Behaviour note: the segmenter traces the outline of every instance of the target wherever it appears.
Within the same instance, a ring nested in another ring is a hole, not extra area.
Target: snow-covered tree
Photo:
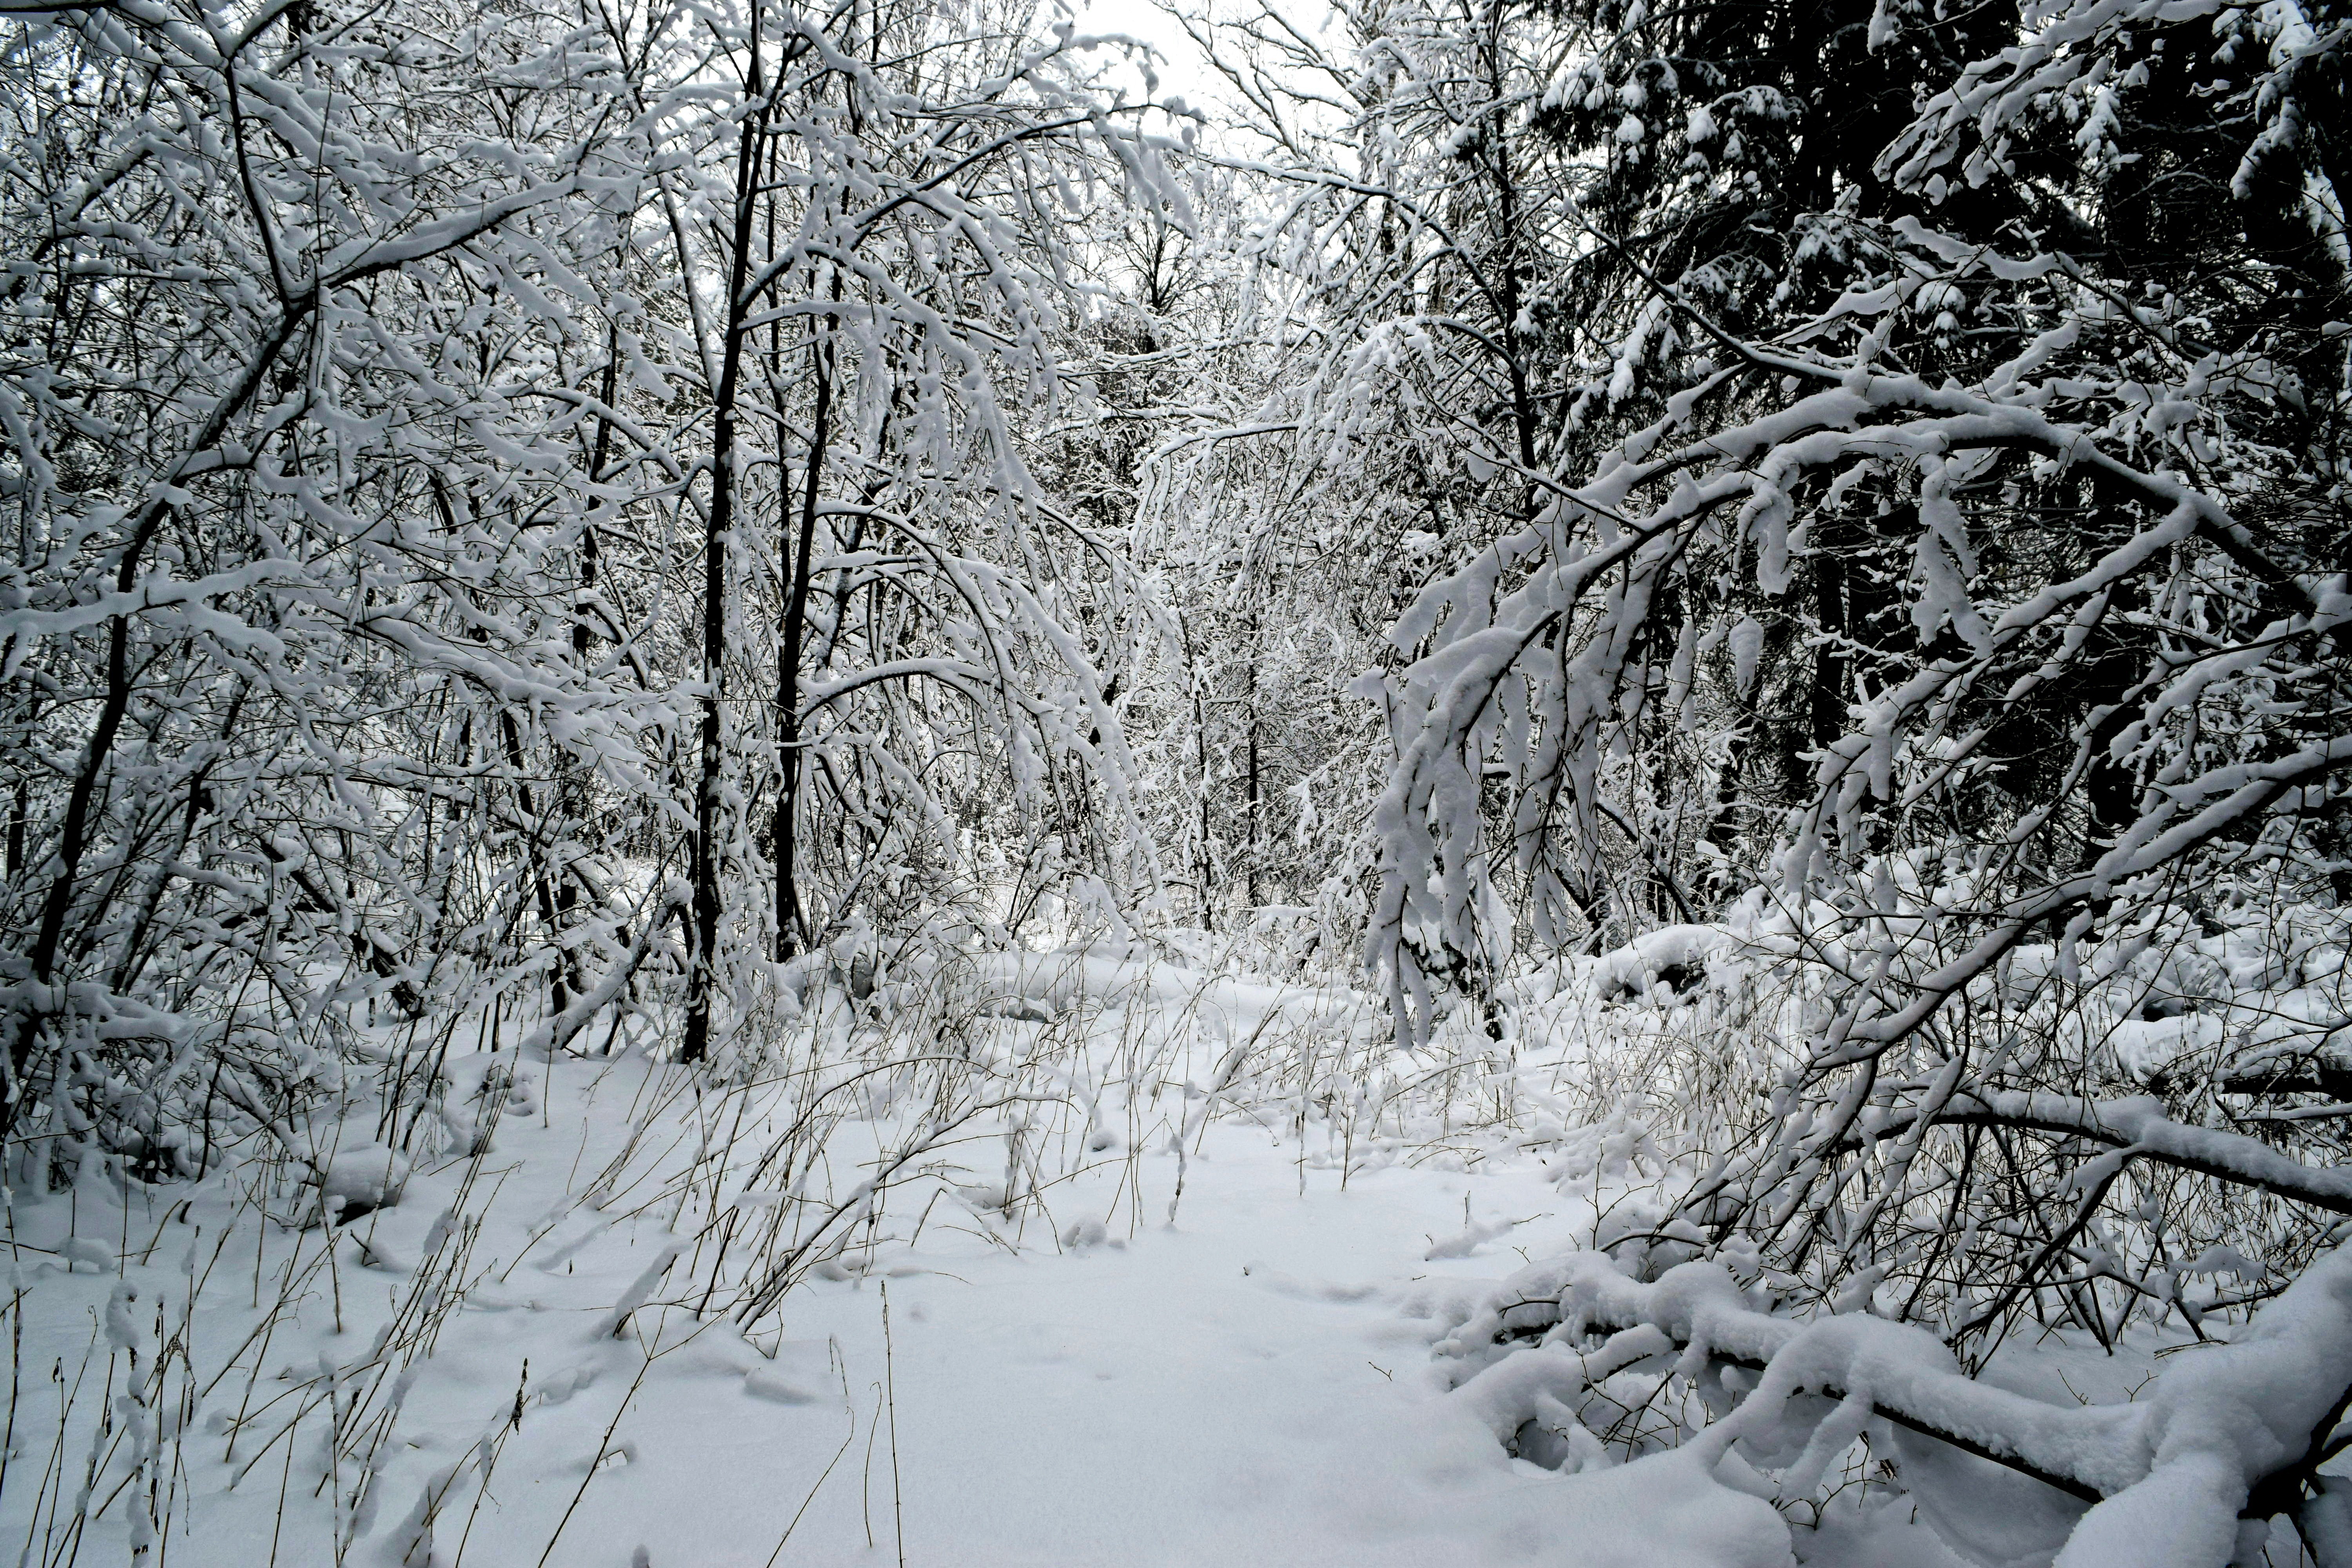
[[[1129,576],[1123,552],[1040,484],[1027,454],[1043,431],[1086,414],[1084,389],[1064,364],[1092,304],[1077,256],[1087,223],[1132,201],[1155,211],[1179,201],[1136,129],[1139,110],[1097,100],[1068,29],[1040,45],[1017,7],[998,17],[847,7],[827,16],[754,3],[723,14],[684,7],[645,24],[652,65],[640,119],[667,224],[639,236],[681,288],[688,319],[666,342],[691,424],[675,498],[699,552],[690,863],[692,970],[684,1051],[705,1054],[724,976],[728,951],[786,959],[853,924],[914,925],[946,910],[986,921],[1008,847],[1027,896],[1081,874],[1127,886],[1138,872],[1134,836],[1095,837],[1126,819],[1128,763],[1094,663]]]
[[[1962,24],[1885,5],[1855,16],[1407,7],[1351,14],[1353,53],[1332,56],[1268,15],[1234,73],[1256,94],[1271,259],[1317,286],[1280,415],[1323,471],[1427,509],[1446,564],[1394,621],[1381,700],[1399,758],[1375,815],[1381,872],[1370,945],[1408,1042],[1433,1037],[1451,991],[1485,991],[1513,955],[1689,922],[1611,960],[1667,1000],[1715,988],[1724,1029],[1751,1030],[1750,1108],[1709,1090],[1692,1147],[1707,1172],[1619,1252],[1646,1272],[1706,1256],[1793,1313],[1859,1307],[1931,1327],[1973,1365],[2024,1316],[2108,1339],[2137,1313],[2179,1311],[2182,1259],[2227,1245],[2291,1279],[2336,1235],[2336,1134],[2261,1107],[2340,1083],[2319,1029],[2216,1034],[2201,1052],[2116,1054],[2109,1009],[2189,1010],[2179,970],[2266,900],[2322,908],[2336,896],[2346,765],[2343,530],[2346,263],[2335,171],[2341,29],[2264,8],[2053,5]],[[2239,1509],[2326,1510],[2315,1474],[2331,1420],[2274,1453],[2252,1444],[2218,1515],[2168,1503],[2182,1539],[2206,1540]],[[2085,1542],[2132,1538],[2162,1476],[2084,1525]],[[1632,1298],[1580,1323],[1660,1324],[1694,1345],[1709,1331]],[[2051,1477],[2023,1437],[2001,1436],[1990,1457]]]
[[[762,5],[462,18],[278,5],[239,14],[138,5],[21,23],[7,179],[15,341],[5,384],[17,538],[7,593],[9,1115],[45,1094],[131,1097],[137,1139],[180,1138],[155,1096],[211,1093],[208,1064],[234,1040],[314,1039],[359,1005],[436,1021],[517,985],[561,1047],[616,1003],[678,1002],[688,1058],[772,993],[762,966],[852,932],[981,924],[1080,878],[1118,898],[1152,884],[1149,840],[1128,829],[1129,761],[1096,670],[1135,578],[1128,552],[1041,484],[1028,454],[1052,427],[1092,417],[1085,386],[1063,367],[1096,305],[1078,251],[1129,207],[1186,219],[1129,107],[1094,95],[1084,40],[1034,35],[1022,9],[991,17]]]
[[[2352,22],[2287,0],[1653,8],[1645,0],[1384,0],[1340,8],[1321,31],[1272,5],[1190,25],[1230,114],[1125,92],[1140,49],[1022,2],[117,0],[6,13],[0,120],[0,1203],[160,1190],[251,1161],[257,1216],[322,1235],[341,1333],[337,1221],[390,1205],[395,1165],[445,1154],[459,1182],[425,1251],[463,1250],[466,1195],[520,1079],[508,1047],[602,1064],[648,1091],[611,1140],[668,1230],[598,1342],[619,1344],[634,1312],[771,1330],[790,1289],[855,1247],[871,1266],[895,1187],[1085,1247],[1104,1232],[1052,1221],[1059,1157],[1140,1215],[1148,1152],[1178,1194],[1210,1121],[1278,1105],[1307,1183],[1311,1125],[1343,1181],[1409,1127],[1461,1170],[1471,1156],[1555,1156],[1554,1181],[1596,1183],[1590,1247],[1425,1302],[1460,1396],[1520,1456],[1565,1468],[1687,1446],[1717,1479],[1816,1500],[1858,1440],[1959,1548],[1990,1486],[2056,1520],[2064,1564],[2252,1561],[2250,1521],[2289,1517],[2310,1555],[2352,1564],[2352,1511],[2325,1468],[2352,1400],[2352,240],[2347,240],[2345,47]],[[360,1361],[291,1384],[333,1424],[320,1493],[340,1554],[365,1531],[396,1390],[390,1329]],[[2005,1391],[2003,1361],[2031,1331],[2111,1352],[2168,1337],[2130,1407],[2050,1405]],[[118,1300],[100,1330],[146,1380],[123,1396],[117,1491],[159,1475],[163,1382]],[[403,1357],[472,1286],[415,1276]]]
[[[234,13],[137,3],[14,24],[5,173],[10,342],[0,382],[14,542],[5,573],[6,1121],[39,1113],[166,1171],[204,1163],[181,1101],[226,1094],[266,1127],[274,1094],[316,1076],[311,1047],[354,1004],[421,1013],[455,974],[513,962],[512,930],[569,875],[563,812],[587,804],[549,778],[629,773],[630,688],[578,656],[564,580],[581,552],[577,410],[547,395],[584,375],[568,297],[592,291],[564,258],[624,229],[634,178],[613,163],[614,69],[574,36],[494,12],[381,14],[278,4]]]

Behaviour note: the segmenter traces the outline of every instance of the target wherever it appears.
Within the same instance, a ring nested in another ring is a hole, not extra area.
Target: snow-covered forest
[[[2343,0],[1120,0],[1081,13],[1022,0],[9,0],[0,3],[0,1196],[8,1247],[0,1557],[31,1565],[1482,1565],[1573,1568],[2352,1568],[2352,8]]]

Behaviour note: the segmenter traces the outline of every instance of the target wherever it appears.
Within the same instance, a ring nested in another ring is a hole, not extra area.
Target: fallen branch
[[[1570,1340],[1599,1326],[1616,1332],[1591,1358],[1548,1348],[1507,1356],[1468,1379],[1458,1390],[1504,1439],[1534,1415],[1537,1394],[1580,1393],[1613,1370],[1675,1351],[1688,1373],[1714,1361],[1757,1370],[1760,1383],[1738,1407],[1707,1430],[1717,1446],[1771,1426],[1794,1394],[1816,1391],[2093,1503],[2073,1537],[2082,1561],[2208,1563],[2226,1559],[2239,1517],[2303,1511],[2318,1465],[2343,1447],[2332,1436],[2352,1397],[2352,1253],[2324,1254],[2232,1343],[2202,1347],[2168,1369],[2128,1404],[2059,1407],[1968,1377],[1927,1331],[1858,1312],[1800,1321],[1759,1309],[1718,1262],[1685,1262],[1649,1283],[1631,1279],[1603,1252],[1578,1252],[1515,1275],[1437,1347],[1455,1353],[1564,1323]]]

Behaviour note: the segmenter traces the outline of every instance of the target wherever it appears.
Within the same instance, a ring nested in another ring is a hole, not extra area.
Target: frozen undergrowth
[[[527,1048],[544,1030],[473,1018],[414,1048],[411,1031],[362,1030],[348,1060],[318,1059],[305,1096],[245,1118],[199,1181],[149,1184],[92,1149],[52,1165],[72,1178],[53,1193],[31,1154],[11,1183],[13,1391],[0,1528],[27,1562],[65,1563],[152,1547],[166,1559],[451,1561],[595,1561],[599,1536],[538,1505],[561,1490],[587,1500],[645,1446],[631,1431],[718,1374],[775,1408],[849,1404],[856,1431],[875,1429],[839,1354],[812,1369],[792,1353],[804,1296],[961,1260],[1080,1253],[1168,1226],[1213,1122],[1279,1141],[1294,1183],[1395,1161],[1436,1089],[1381,1079],[1372,1013],[1349,993],[1263,984],[1129,956],[1122,949],[929,964],[859,1000],[832,976],[709,1069],[656,1060],[626,1043],[605,1058]],[[569,1418],[532,1419],[593,1387],[620,1398],[603,1445]],[[526,1506],[497,1484],[520,1471],[532,1488]]]
[[[1884,1280],[1824,1304],[1675,1217],[1727,1135],[1726,1108],[1771,1058],[1754,1004],[1773,949],[1753,927],[1678,931],[1513,987],[1514,1038],[1490,1039],[1466,1008],[1418,1053],[1394,1047],[1377,1005],[1344,988],[1252,979],[1229,961],[1128,943],[922,964],[856,999],[835,974],[705,1069],[658,1060],[622,1037],[604,1058],[528,1048],[535,1027],[465,1019],[417,1061],[391,1030],[370,1031],[296,1112],[252,1125],[200,1181],[150,1184],[94,1154],[59,1191],[12,1172],[12,1377],[0,1544],[21,1561],[444,1563],[834,1561],[898,1550],[927,1562],[1513,1562],[1673,1563],[2048,1562],[2106,1496],[2062,1563],[2161,1562],[2147,1542],[2186,1542],[2178,1561],[2296,1561],[2294,1536],[2203,1541],[2236,1525],[2229,1490],[2285,1463],[2347,1383],[2352,1296],[2332,1258],[2262,1310],[2258,1236],[2180,1263],[2177,1309],[2007,1336],[1971,1381],[1927,1328],[1901,1325]],[[2204,1007],[2312,1016],[2325,942],[2203,973]],[[2171,1134],[2253,1158],[2247,1136],[2172,1121],[2146,1098],[2073,1102],[2070,1113],[2136,1150]],[[2089,954],[2103,1008],[2126,1021],[2182,966]],[[2118,1032],[2119,1082],[2199,1064],[2147,1064]]]

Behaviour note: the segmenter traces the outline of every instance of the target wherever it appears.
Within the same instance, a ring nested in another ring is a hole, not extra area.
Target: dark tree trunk
[[[702,638],[703,688],[698,740],[698,782],[691,858],[690,966],[681,1061],[698,1063],[709,1056],[716,985],[716,950],[722,910],[720,882],[720,798],[723,770],[722,722],[729,580],[727,559],[732,542],[737,502],[736,441],[747,290],[763,144],[769,117],[755,14],[746,97],[753,106],[742,123],[737,160],[732,242],[719,381],[714,395],[711,500],[705,542]]]
[[[802,752],[801,679],[816,520],[831,432],[834,362],[830,333],[836,318],[829,313],[824,319],[824,335],[814,341],[814,405],[796,538],[787,562],[788,592],[779,658],[780,784],[774,816],[776,952],[779,962],[792,957],[808,935],[806,915],[798,889],[798,798],[803,773]],[[834,298],[839,300],[840,283],[837,272],[831,286]]]

